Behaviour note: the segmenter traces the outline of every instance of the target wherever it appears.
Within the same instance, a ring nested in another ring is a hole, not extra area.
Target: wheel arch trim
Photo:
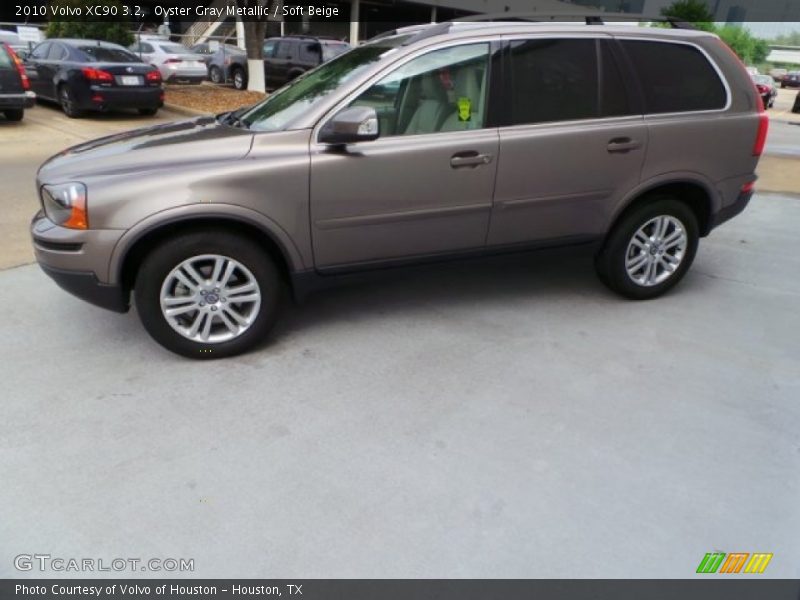
[[[215,223],[237,223],[254,227],[276,246],[283,258],[290,273],[306,270],[301,253],[288,233],[276,222],[257,211],[239,206],[219,203],[211,204],[203,203],[184,206],[163,210],[142,220],[125,232],[116,243],[112,251],[106,276],[107,284],[116,285],[123,281],[123,268],[130,251],[146,236],[166,227],[205,220]]]
[[[607,224],[606,231],[608,233],[625,211],[642,197],[659,189],[673,185],[689,185],[701,189],[708,199],[708,206],[703,208],[708,210],[707,221],[709,225],[713,220],[713,215],[719,211],[721,206],[721,200],[718,190],[712,181],[701,174],[696,172],[682,171],[661,174],[642,181],[632,190],[626,194],[614,208]],[[705,235],[711,230],[701,225],[701,235]]]

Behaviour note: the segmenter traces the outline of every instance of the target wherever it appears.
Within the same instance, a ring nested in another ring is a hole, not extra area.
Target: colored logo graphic
[[[773,557],[773,553],[730,553],[728,554],[719,552],[717,553],[706,553],[704,557],[697,568],[696,572],[704,574],[716,573],[725,574],[737,574],[741,572],[748,574],[760,574],[764,572],[767,566]]]

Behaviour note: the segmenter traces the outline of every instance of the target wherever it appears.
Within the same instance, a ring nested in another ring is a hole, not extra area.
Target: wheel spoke
[[[188,304],[194,304],[195,300],[194,296],[171,296],[163,299],[163,303],[167,306],[174,306]]]
[[[229,261],[225,269],[224,274],[222,278],[219,282],[219,287],[225,288],[233,273],[236,267],[235,261]]]
[[[663,217],[659,217],[656,223],[656,232],[655,236],[657,240],[661,240],[665,236],[669,223],[666,217],[662,216]]]
[[[205,323],[201,335],[201,339],[204,341],[208,341],[211,331],[212,323],[213,325],[214,315],[208,314],[206,317]]]
[[[648,256],[644,254],[640,254],[633,259],[629,259],[628,263],[627,268],[630,273],[634,273],[640,269],[648,260]]]
[[[187,261],[183,266],[184,272],[195,281],[197,286],[199,286],[207,282],[206,281],[205,278],[200,275],[192,265]]]
[[[224,307],[223,308],[223,312],[227,313],[231,317],[240,325],[243,326],[247,325],[247,320],[234,309],[229,305]]]
[[[239,327],[234,323],[231,320],[228,316],[226,310],[219,311],[219,316],[222,321],[229,331],[233,334],[238,333]]]
[[[175,317],[198,309],[194,304],[189,305],[173,308],[165,309],[164,314],[170,317]]]
[[[182,283],[186,287],[193,291],[197,291],[198,287],[195,283],[190,280],[189,277],[180,270],[177,270],[174,275],[176,279]]]
[[[187,333],[187,337],[195,338],[206,316],[206,312],[198,312],[190,328]]]
[[[215,260],[213,270],[210,279],[211,283],[215,285],[219,285],[219,279],[222,269],[226,262],[224,258],[218,256]]]

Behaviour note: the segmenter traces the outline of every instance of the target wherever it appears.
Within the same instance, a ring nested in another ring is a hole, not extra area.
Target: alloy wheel
[[[649,220],[636,231],[629,242],[625,256],[625,267],[629,278],[638,285],[648,287],[659,285],[670,278],[679,268],[687,251],[688,239],[685,226],[675,216],[661,215]]]
[[[206,344],[223,343],[239,337],[250,328],[258,316],[262,297],[258,282],[252,272],[241,263],[229,257],[215,254],[205,254],[188,258],[175,267],[166,277],[161,287],[160,302],[162,315],[172,328],[185,338]]]

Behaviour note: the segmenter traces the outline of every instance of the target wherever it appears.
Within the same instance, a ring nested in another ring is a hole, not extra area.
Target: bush
[[[47,37],[74,38],[100,40],[115,43],[126,47],[134,42],[133,36],[129,30],[129,24],[124,17],[120,17],[121,22],[114,22],[102,20],[91,20],[94,18],[84,16],[81,20],[71,19],[67,21],[51,20],[48,25],[46,32]],[[118,14],[122,14],[123,8],[120,0],[93,0],[92,6],[116,6]],[[50,5],[57,6],[83,6],[87,3],[83,0],[51,0]]]

